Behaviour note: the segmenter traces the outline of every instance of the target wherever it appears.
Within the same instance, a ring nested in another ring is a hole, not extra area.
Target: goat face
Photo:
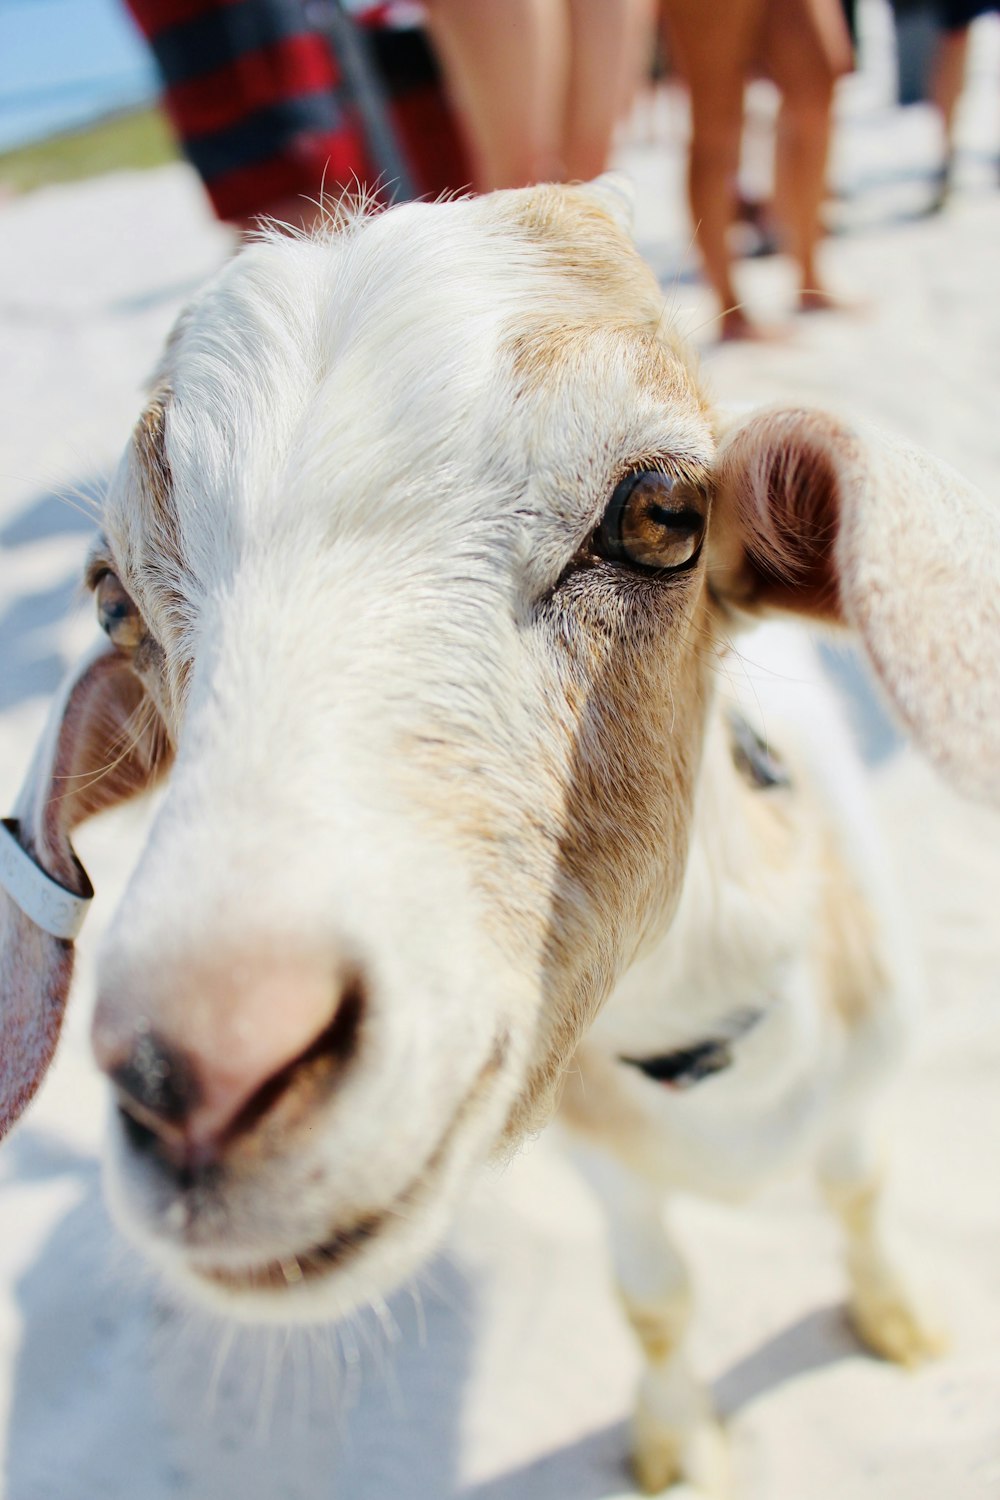
[[[540,1119],[581,1032],[643,940],[665,927],[682,878],[720,589],[745,603],[797,588],[814,611],[850,614],[850,572],[801,553],[804,534],[826,548],[858,486],[834,457],[853,443],[829,422],[748,429],[724,468],[712,595],[703,563],[715,445],[704,404],[662,321],[662,297],[620,227],[615,187],[545,188],[358,218],[314,240],[271,239],[242,252],[183,318],[109,498],[89,574],[108,641],[70,682],[19,806],[21,841],[58,882],[80,885],[66,834],[74,822],[170,769],[170,785],[100,958],[94,1046],[120,1100],[110,1182],[124,1223],[188,1283],[251,1313],[337,1313],[405,1274],[437,1239],[472,1164]],[[0,946],[8,982],[6,1116],[18,1113],[51,1054],[68,977],[66,945],[36,931],[4,897]],[[915,632],[894,614],[877,639]],[[792,524],[807,491],[814,527]],[[32,1004],[26,973],[39,974],[45,1001]]]
[[[704,588],[699,558],[713,445],[707,418],[683,364],[658,333],[663,298],[601,202],[584,194],[539,193],[394,211],[309,242],[271,239],[236,259],[183,320],[112,494],[89,570],[112,642],[128,656],[177,759],[151,838],[100,956],[95,1045],[123,1106],[112,1179],[123,1217],[146,1242],[205,1283],[235,1295],[301,1288],[340,1307],[420,1254],[470,1162],[538,1114],[575,1041],[644,931],[662,924],[678,885],[701,731]]]

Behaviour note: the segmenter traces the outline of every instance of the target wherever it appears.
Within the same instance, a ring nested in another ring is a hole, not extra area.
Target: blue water
[[[114,111],[140,105],[154,98],[158,89],[155,71],[148,48],[120,0],[0,0],[0,151],[82,125]]]

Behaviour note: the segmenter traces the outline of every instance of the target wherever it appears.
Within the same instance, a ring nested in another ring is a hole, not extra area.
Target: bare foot
[[[720,315],[720,327],[719,336],[721,342],[744,341],[769,343],[784,342],[788,337],[788,330],[784,328],[760,325],[752,321],[741,308],[730,308]]]
[[[822,287],[810,287],[799,290],[798,311],[806,313],[831,311],[858,314],[863,314],[869,310],[869,304],[862,300],[843,297]]]
[[[934,174],[931,180],[931,196],[926,209],[927,216],[942,212],[946,206],[952,193],[953,183],[953,164],[950,158]]]

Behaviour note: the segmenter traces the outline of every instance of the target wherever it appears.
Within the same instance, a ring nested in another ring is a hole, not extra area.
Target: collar
[[[734,1061],[733,1046],[757,1025],[765,1013],[759,1010],[749,1010],[737,1013],[729,1019],[725,1035],[709,1038],[672,1052],[645,1058],[619,1057],[620,1061],[638,1069],[652,1080],[672,1089],[686,1089],[731,1066]]]
[[[81,896],[52,879],[36,860],[26,851],[20,840],[20,826],[16,819],[1,819],[0,824],[0,888],[5,890],[17,907],[37,926],[52,936],[65,941],[72,941],[79,933],[93,897],[93,887],[81,864],[74,858],[85,894]]]

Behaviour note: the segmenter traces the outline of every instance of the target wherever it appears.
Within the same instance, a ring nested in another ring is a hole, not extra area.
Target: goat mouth
[[[387,1219],[398,1211],[398,1202],[392,1208],[366,1216],[350,1228],[339,1231],[327,1241],[312,1246],[308,1249],[258,1265],[244,1268],[195,1267],[199,1276],[224,1289],[237,1292],[253,1292],[282,1291],[323,1278],[337,1269],[367,1242],[376,1236]]]
[[[508,1041],[505,1034],[495,1042],[493,1052],[479,1072],[428,1159],[409,1185],[385,1207],[360,1217],[349,1227],[339,1230],[328,1239],[296,1252],[255,1265],[232,1267],[196,1264],[191,1267],[199,1277],[224,1291],[239,1293],[287,1292],[322,1279],[339,1270],[362,1251],[363,1247],[377,1238],[387,1224],[406,1220],[418,1193],[424,1197],[433,1189],[457,1133],[486,1087],[502,1066],[506,1056]]]

